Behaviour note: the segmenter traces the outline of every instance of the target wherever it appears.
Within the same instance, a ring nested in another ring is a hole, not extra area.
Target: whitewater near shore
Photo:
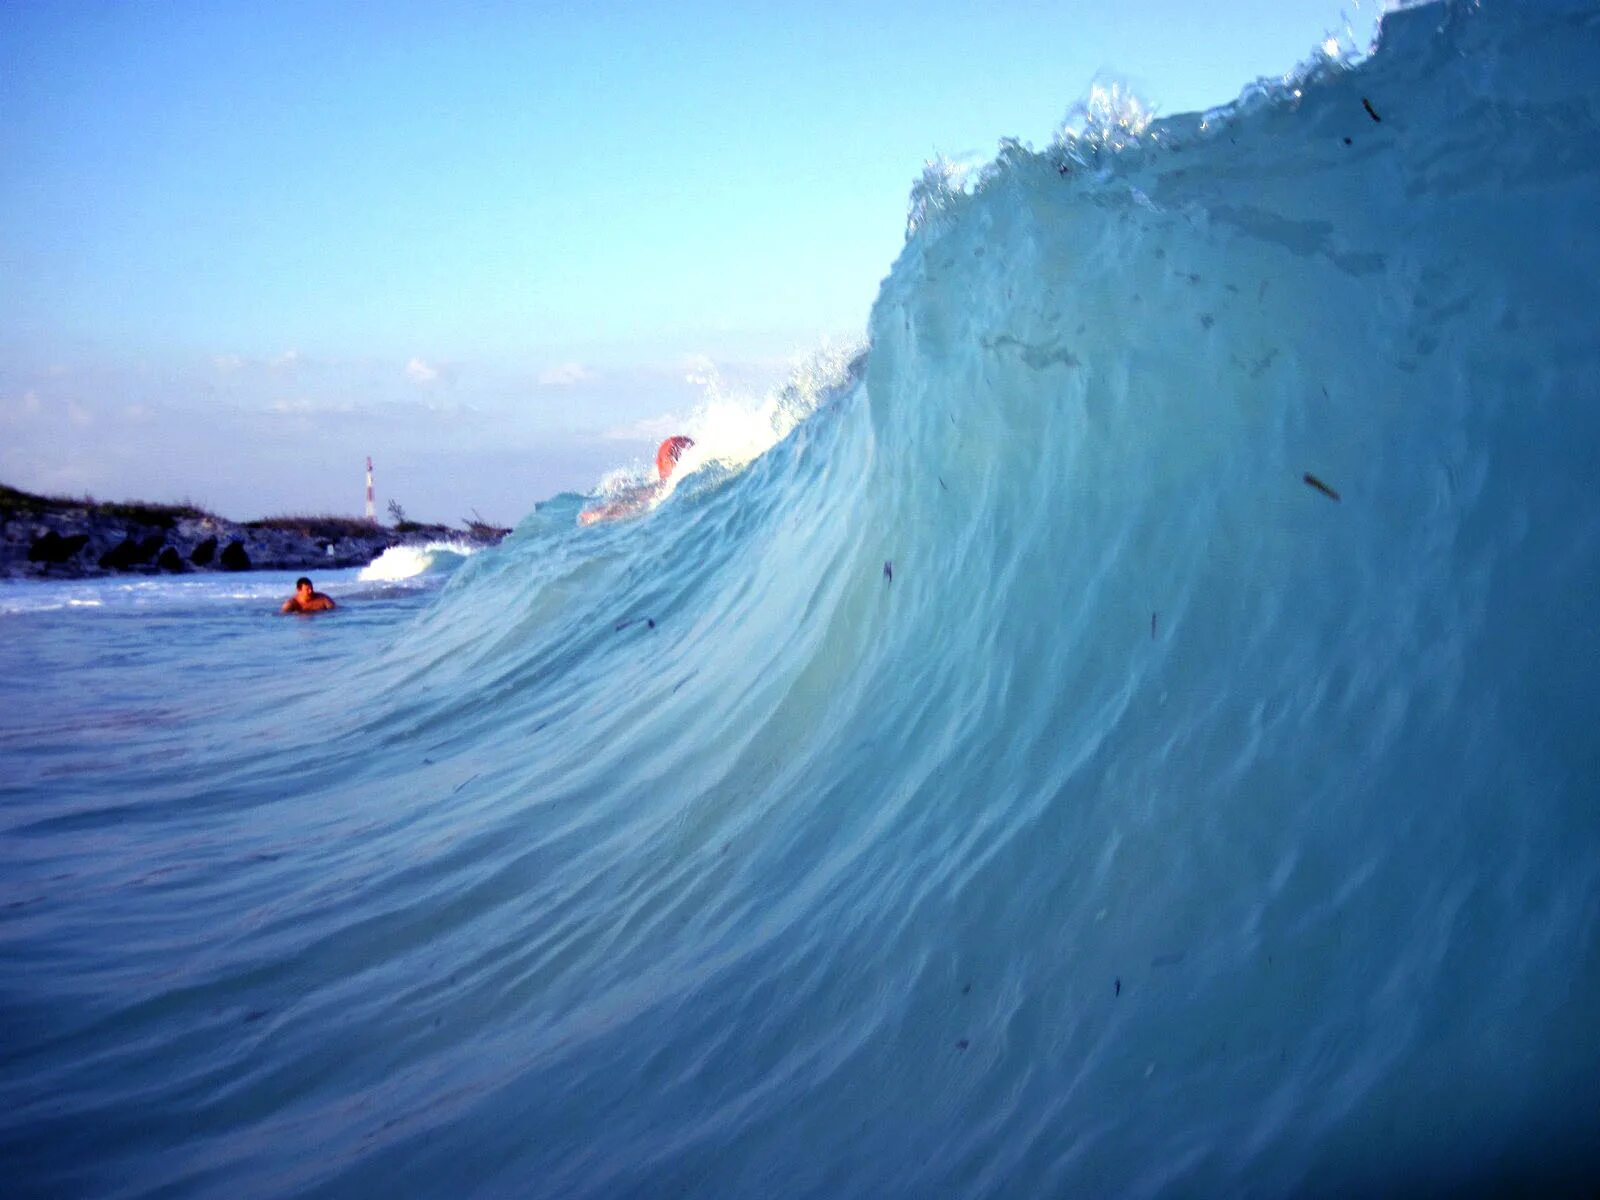
[[[83,582],[102,603],[1,613],[0,744],[0,1163],[15,1196],[427,1195],[872,1197],[1590,1194],[1600,1179],[1600,750],[1599,498],[1600,346],[1593,333],[1600,269],[1600,25],[1593,3],[1484,0],[1391,13],[1372,57],[1328,55],[1222,111],[1159,120],[1112,103],[1052,147],[1010,145],[974,174],[936,166],[913,190],[910,235],[873,308],[867,356],[844,364],[763,454],[685,466],[673,494],[639,520],[580,529],[576,495],[539,504],[500,545],[392,580],[331,576],[338,612],[291,620],[242,595],[180,610],[109,601],[121,580]]]

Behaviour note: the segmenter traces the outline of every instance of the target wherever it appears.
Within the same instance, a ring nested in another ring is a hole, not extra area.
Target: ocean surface
[[[1600,1176],[1600,5],[1486,0],[1393,13],[1372,56],[1331,52],[1221,110],[1153,122],[1117,95],[1086,105],[1074,133],[1038,151],[1012,144],[972,173],[935,165],[913,190],[909,237],[873,308],[867,346],[756,410],[766,440],[705,429],[671,496],[638,520],[580,529],[578,495],[540,503],[500,547],[314,576],[341,609],[314,619],[276,617],[290,575],[0,585],[0,1192],[8,1196],[984,1197],[1593,1194]]]

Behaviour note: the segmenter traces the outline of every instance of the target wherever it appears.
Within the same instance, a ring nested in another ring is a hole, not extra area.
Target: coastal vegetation
[[[511,528],[496,526],[484,520],[475,508],[471,518],[462,518],[462,525],[472,537],[486,541],[497,541],[512,532]]]
[[[0,483],[0,519],[9,519],[15,516],[82,511],[93,517],[123,520],[156,528],[171,528],[181,519],[216,519],[215,515],[191,503],[162,504],[139,501],[98,501],[92,497],[42,496]]]
[[[365,537],[384,533],[383,527],[372,519],[325,513],[321,514],[277,514],[242,523],[247,528],[280,531],[314,538],[337,539],[343,537]]]

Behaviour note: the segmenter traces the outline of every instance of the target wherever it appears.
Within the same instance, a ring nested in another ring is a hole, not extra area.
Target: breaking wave
[[[398,545],[389,547],[359,572],[358,579],[365,582],[396,582],[410,579],[428,572],[454,569],[465,559],[477,551],[478,547],[458,541],[431,541],[423,545]]]
[[[222,701],[196,725],[133,726],[121,766],[80,763],[69,787],[17,786],[6,838],[15,886],[43,897],[4,919],[9,1066],[0,1082],[0,1150],[25,1192],[135,1194],[462,1192],[564,1195],[1286,1195],[1593,1187],[1600,1088],[1600,684],[1600,501],[1597,497],[1600,29],[1592,3],[1482,3],[1396,12],[1371,58],[1333,56],[1220,112],[1128,123],[1108,99],[1097,139],[1066,135],[1038,153],[1012,142],[980,173],[919,183],[907,243],[872,311],[869,352],[828,375],[792,420],[717,439],[669,499],[640,521],[579,529],[573,495],[541,504],[500,547],[464,560],[434,602],[380,651],[324,662],[317,687],[277,683],[270,718]],[[355,625],[296,623],[295,638],[355,638]]]

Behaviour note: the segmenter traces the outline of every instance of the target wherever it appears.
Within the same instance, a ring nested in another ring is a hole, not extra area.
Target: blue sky
[[[470,508],[509,522],[556,490],[586,490],[606,467],[647,454],[654,420],[694,408],[705,369],[714,364],[732,390],[759,390],[814,344],[856,337],[902,241],[907,191],[929,156],[989,156],[1003,135],[1042,145],[1094,78],[1120,78],[1167,114],[1225,102],[1254,77],[1284,72],[1347,17],[1364,40],[1375,12],[1330,0],[1241,0],[1210,14],[1174,0],[1047,4],[855,4],[446,4],[10,3],[0,15],[0,481],[43,490],[197,500],[230,515],[358,508],[361,457],[378,459],[380,494],[400,496],[414,516],[454,519]]]

